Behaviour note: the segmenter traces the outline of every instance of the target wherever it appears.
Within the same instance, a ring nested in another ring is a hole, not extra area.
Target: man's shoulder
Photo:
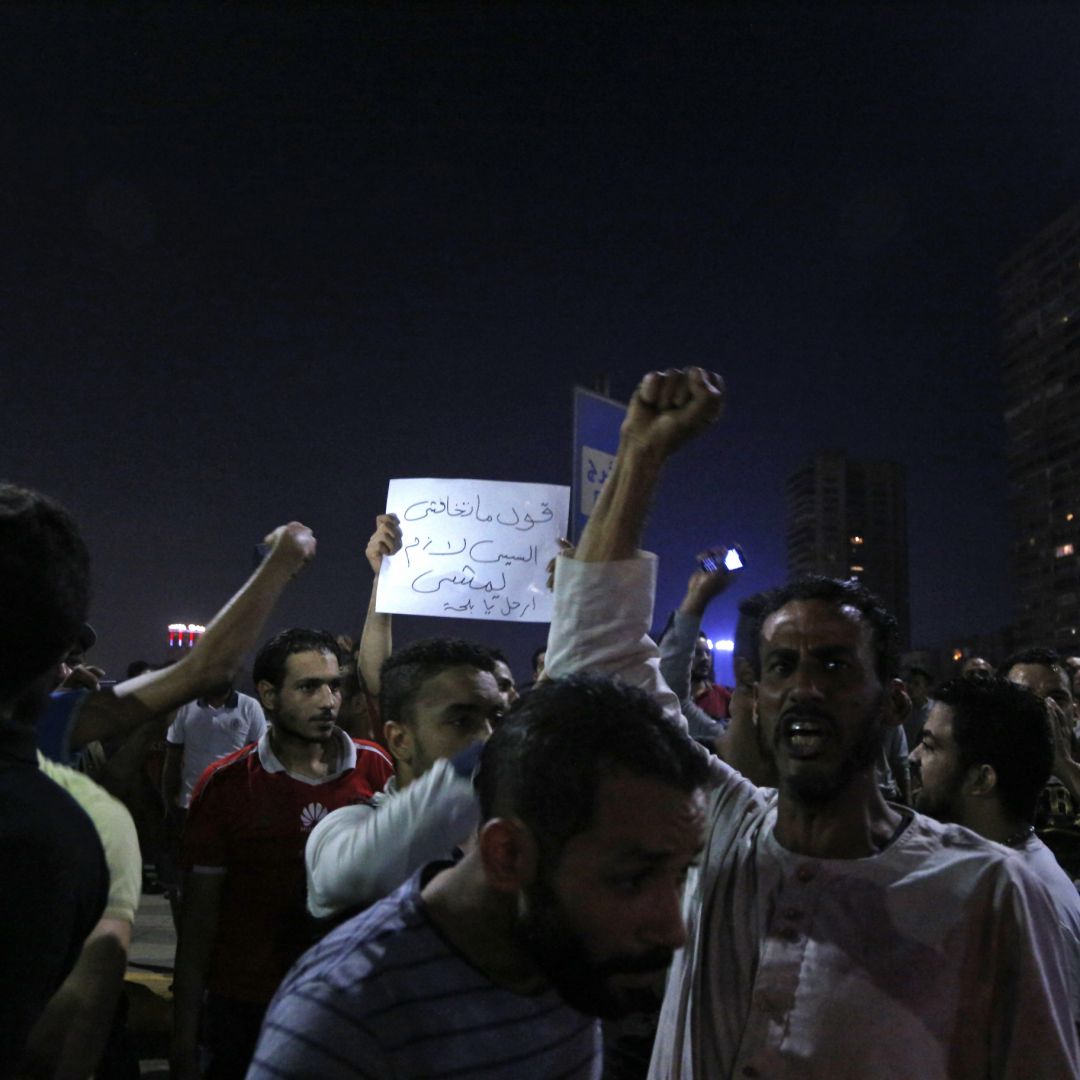
[[[393,989],[427,979],[434,968],[449,961],[462,964],[426,916],[420,894],[420,880],[422,872],[418,872],[396,890],[367,909],[344,922],[307,953],[291,974],[285,992],[292,992],[304,985],[319,984],[321,994],[332,997],[366,998],[369,989],[378,999],[393,995]]]
[[[206,768],[197,782],[192,794],[192,806],[199,801],[211,790],[217,793],[229,790],[237,785],[245,784],[251,772],[262,771],[258,755],[258,743],[252,743],[214,762]]]
[[[353,737],[349,737],[356,749],[357,766],[375,764],[387,767],[392,772],[394,767],[394,763],[388,752],[375,742]]]

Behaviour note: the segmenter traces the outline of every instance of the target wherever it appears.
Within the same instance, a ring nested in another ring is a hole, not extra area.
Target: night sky
[[[58,496],[83,524],[95,564],[95,660],[115,672],[134,657],[160,658],[170,620],[206,621],[250,571],[252,545],[276,524],[296,517],[315,528],[320,555],[274,615],[271,629],[294,623],[358,630],[371,581],[362,551],[392,475],[570,482],[571,387],[607,373],[613,396],[625,399],[644,370],[700,363],[725,375],[731,400],[726,422],[670,465],[647,541],[662,557],[658,620],[678,601],[695,552],[711,543],[740,540],[751,565],[706,623],[715,637],[729,634],[737,598],[785,577],[784,479],[822,446],[907,467],[914,641],[925,644],[1010,622],[995,281],[1000,260],[1080,197],[1080,8],[1071,4],[962,5],[342,5],[6,5],[0,13],[5,59],[0,80],[0,362],[4,437],[0,473]],[[435,631],[502,643],[520,674],[546,629],[398,618],[398,643]]]

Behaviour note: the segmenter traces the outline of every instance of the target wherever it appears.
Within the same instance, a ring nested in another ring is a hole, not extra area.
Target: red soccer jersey
[[[330,779],[314,781],[288,774],[270,749],[267,736],[209,766],[196,786],[184,831],[184,866],[226,874],[221,909],[206,988],[227,998],[267,1004],[289,968],[312,942],[311,925],[306,909],[305,843],[314,824],[332,810],[351,804],[368,802],[393,774],[392,759],[374,743],[350,739],[339,728],[336,733],[343,743],[343,768]]]

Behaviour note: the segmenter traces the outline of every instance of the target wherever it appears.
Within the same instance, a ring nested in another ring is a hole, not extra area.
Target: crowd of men
[[[267,536],[267,557],[181,662],[104,686],[73,652],[86,648],[89,557],[73,520],[45,495],[0,485],[0,834],[7,873],[0,888],[3,1003],[0,1009],[0,1076],[126,1076],[122,983],[144,854],[179,862],[171,1074],[178,1078],[485,1077],[1050,1078],[1080,1077],[1080,774],[1076,737],[1078,660],[1035,646],[994,667],[981,658],[935,689],[929,671],[900,668],[896,621],[859,582],[806,577],[742,600],[730,690],[717,684],[700,631],[707,605],[734,581],[723,565],[695,571],[658,647],[651,637],[657,558],[639,549],[646,518],[668,459],[722,416],[723,381],[697,368],[646,375],[629,405],[613,469],[581,538],[554,560],[555,611],[547,641],[533,657],[535,682],[520,693],[505,657],[490,646],[444,637],[393,649],[390,617],[375,610],[379,570],[402,543],[396,518],[380,515],[366,552],[375,583],[359,642],[310,628],[281,629],[257,648],[251,698],[234,689],[244,655],[259,644],[278,597],[316,553],[312,531],[293,521]],[[167,825],[153,843],[132,790],[155,743],[162,748],[155,815]]]

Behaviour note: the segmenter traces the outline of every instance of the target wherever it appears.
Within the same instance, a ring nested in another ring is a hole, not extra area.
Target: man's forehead
[[[328,651],[313,649],[289,654],[286,658],[285,665],[285,677],[297,678],[313,675],[320,675],[330,671],[335,676],[339,673],[340,667],[338,659]]]
[[[674,834],[703,832],[705,826],[706,800],[703,790],[684,791],[656,778],[636,776],[621,770],[602,774],[597,787],[593,818],[588,828],[579,835],[586,844],[594,843],[611,852],[663,850],[673,842]]]
[[[952,707],[938,701],[931,709],[925,723],[926,730],[939,742],[947,742],[952,740],[953,716]]]
[[[872,629],[857,609],[850,605],[819,599],[790,601],[768,615],[762,624],[761,638],[763,646],[805,637],[816,639],[838,639],[850,644],[857,644],[870,638]]]
[[[1050,691],[1063,688],[1071,694],[1071,680],[1066,670],[1062,668],[1053,668],[1041,663],[1023,663],[1014,665],[1008,674],[1009,681],[1043,695]]]
[[[484,694],[489,691],[493,694],[497,694],[497,684],[494,674],[468,664],[460,664],[445,668],[423,680],[418,688],[416,701],[425,703],[442,701],[454,696]]]

